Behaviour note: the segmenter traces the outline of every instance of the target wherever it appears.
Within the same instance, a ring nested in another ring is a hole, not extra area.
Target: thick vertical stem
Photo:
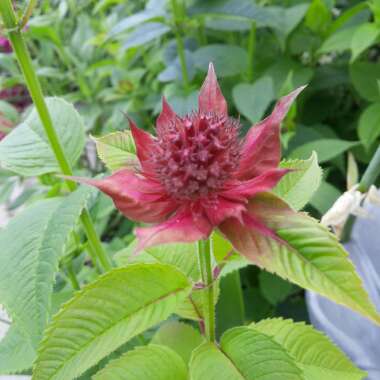
[[[256,24],[253,20],[251,27],[248,39],[248,69],[247,73],[248,79],[251,83],[254,77],[254,59],[256,47]]]
[[[59,165],[62,173],[66,175],[72,175],[72,170],[69,162],[65,154],[53,125],[52,120],[45,102],[40,83],[37,77],[28,51],[16,18],[12,5],[11,0],[0,0],[0,12],[5,26],[9,32],[9,38],[18,61],[31,97],[39,115],[50,145]],[[95,231],[93,223],[86,208],[81,215],[81,220],[89,241],[93,260],[97,258],[105,271],[111,269],[111,263],[109,258],[104,251],[99,238]],[[76,183],[67,180],[67,187],[73,192],[76,188]]]
[[[185,89],[188,89],[189,85],[189,78],[186,61],[186,57],[184,43],[181,35],[179,29],[179,25],[182,20],[182,13],[179,8],[176,0],[171,0],[172,8],[174,23],[174,32],[177,44],[177,50],[181,67],[182,77]]]
[[[214,283],[212,265],[212,242],[210,238],[206,240],[200,240],[198,243],[198,259],[199,265],[202,281],[205,287],[203,293],[203,314],[205,326],[205,332],[207,340],[211,342],[215,342],[215,310],[214,287]]]

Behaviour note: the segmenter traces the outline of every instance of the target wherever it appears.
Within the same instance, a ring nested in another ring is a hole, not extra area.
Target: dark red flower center
[[[183,118],[177,118],[172,122],[157,129],[157,136],[156,147],[152,156],[157,176],[168,192],[176,199],[187,199],[191,200],[207,196],[211,193],[219,190],[237,167],[240,155],[239,122],[226,116],[222,116],[214,114],[203,115],[198,113],[194,113]]]

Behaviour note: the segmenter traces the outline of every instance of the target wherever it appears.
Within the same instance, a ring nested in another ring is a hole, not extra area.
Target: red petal
[[[275,187],[278,182],[282,179],[282,177],[290,171],[290,169],[283,169],[277,168],[275,169],[271,169],[257,177],[251,179],[246,181],[239,182],[226,190],[221,192],[220,194],[230,199],[237,199],[241,200],[244,199],[249,198],[259,193],[269,191]]]
[[[135,233],[139,240],[137,251],[140,251],[145,248],[152,246],[168,243],[182,242],[186,243],[198,241],[199,240],[208,238],[212,231],[213,227],[205,217],[201,215],[194,216],[188,208],[185,211],[179,212],[171,218],[164,222],[153,227],[143,228],[136,228]]]
[[[149,223],[160,222],[175,211],[178,207],[175,201],[169,198],[161,185],[156,181],[142,177],[126,169],[124,169],[116,172],[112,175],[103,179],[93,179],[74,177],[68,177],[69,179],[96,187],[103,192],[112,198],[116,207],[129,219]]]
[[[158,129],[165,129],[168,125],[173,124],[178,117],[167,102],[164,96],[162,99],[162,110],[160,114],[157,119],[156,124]]]
[[[216,199],[208,200],[201,200],[201,205],[208,218],[213,225],[216,226],[226,219],[232,217],[242,220],[242,213],[246,211],[246,208],[244,204],[224,198],[220,196]]]
[[[220,115],[227,115],[228,110],[227,107],[227,103],[222,93],[217,80],[213,65],[214,64],[210,63],[207,76],[202,86],[200,91],[198,100],[199,104],[199,110],[201,114],[216,113]]]
[[[152,165],[151,158],[151,152],[154,148],[154,139],[152,135],[141,129],[137,127],[135,123],[129,118],[128,118],[132,134],[136,147],[136,152],[142,168],[146,173],[152,174],[154,173],[154,169]]]
[[[295,90],[288,95],[280,99],[273,110],[272,114],[255,126],[253,126],[246,136],[242,150],[242,154],[239,168],[236,174],[239,179],[250,179],[259,175],[270,169],[277,167],[280,161],[281,155],[280,132],[280,125],[287,113],[292,103],[298,95],[306,86],[302,86]]]

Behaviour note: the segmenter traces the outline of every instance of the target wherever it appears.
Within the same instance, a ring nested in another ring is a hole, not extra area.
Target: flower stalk
[[[0,12],[5,26],[9,33],[9,37],[18,62],[22,72],[31,97],[39,115],[50,145],[59,165],[62,173],[69,176],[73,174],[70,164],[65,154],[53,125],[52,120],[45,102],[41,86],[32,64],[31,58],[22,35],[22,31],[18,24],[16,16],[10,0],[2,0],[0,3]],[[88,210],[84,209],[81,216],[81,220],[90,244],[89,252],[95,265],[100,264],[103,270],[109,270],[112,266],[109,258],[104,251],[99,238],[96,232]],[[77,188],[76,184],[70,181],[66,181],[69,190],[73,191]]]
[[[203,240],[198,241],[198,260],[201,276],[202,281],[204,285],[203,296],[203,315],[205,327],[205,333],[206,337],[209,342],[215,342],[215,305],[214,282],[212,266],[213,253],[212,252],[212,242],[210,237],[209,239]]]

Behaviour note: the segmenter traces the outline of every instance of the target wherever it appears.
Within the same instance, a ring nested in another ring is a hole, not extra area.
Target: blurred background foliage
[[[25,36],[46,95],[63,97],[74,104],[83,118],[88,135],[99,136],[128,127],[124,113],[132,117],[140,127],[153,131],[154,121],[160,109],[161,96],[165,95],[177,113],[185,114],[196,108],[197,93],[210,61],[214,62],[223,92],[229,103],[229,114],[240,118],[243,133],[253,124],[269,113],[276,99],[302,84],[309,84],[297,105],[292,108],[282,127],[283,154],[287,158],[308,158],[314,150],[324,170],[322,184],[306,209],[318,218],[325,213],[342,192],[357,182],[378,145],[380,134],[380,0],[359,1],[351,0],[223,0],[152,0],[148,1],[98,0],[44,0],[39,2],[25,29]],[[307,321],[303,293],[297,287],[252,266],[241,270],[241,279],[236,272],[223,278],[221,288],[225,295],[217,306],[224,319],[219,323],[219,330],[238,323],[239,313],[235,313],[236,296],[230,283],[241,282],[246,308],[244,312],[248,320],[257,320],[268,316],[281,315]],[[0,136],[4,135],[29,113],[29,99],[13,54],[2,44],[0,56]],[[3,213],[11,213],[23,204],[58,194],[64,185],[51,174],[43,174],[32,184],[6,170],[0,170],[0,201]],[[98,230],[112,255],[132,240],[133,224],[118,213],[108,198],[99,195],[91,209]],[[97,159],[93,143],[90,138],[76,172],[87,175],[97,175],[105,170]],[[87,267],[81,270],[84,256],[75,251],[74,269],[82,281],[89,281],[96,275]],[[70,296],[57,292],[57,304]],[[25,6],[24,1],[15,1],[20,14]],[[63,287],[64,281],[58,275],[56,291]]]

